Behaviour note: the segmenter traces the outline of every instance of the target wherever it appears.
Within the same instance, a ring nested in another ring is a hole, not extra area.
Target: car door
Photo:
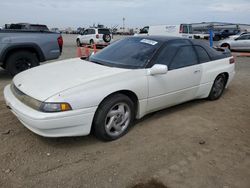
[[[148,78],[149,91],[148,98],[147,112],[155,111],[160,109],[178,104],[195,98],[196,94],[198,90],[201,78],[202,72],[202,68],[198,61],[197,56],[192,45],[182,45],[183,40],[178,44],[175,43],[166,45],[161,51],[158,56],[155,60],[155,64],[163,64],[167,65],[169,70],[166,74],[156,75],[149,75]]]
[[[231,45],[231,49],[242,50],[249,50],[250,48],[250,35],[243,35],[239,37],[234,40]]]

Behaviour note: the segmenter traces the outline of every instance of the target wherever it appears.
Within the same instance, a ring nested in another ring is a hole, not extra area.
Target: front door
[[[160,57],[156,62],[156,63],[169,65],[169,70],[166,74],[158,75],[149,75],[148,78],[149,92],[148,99],[147,112],[150,112],[178,104],[195,98],[196,94],[198,90],[201,78],[202,72],[202,66],[198,62],[197,56],[194,50],[193,46],[189,45],[178,47],[166,47],[166,51],[162,50],[158,57]]]

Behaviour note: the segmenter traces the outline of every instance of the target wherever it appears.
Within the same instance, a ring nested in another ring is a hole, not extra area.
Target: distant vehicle
[[[234,39],[235,38],[229,38],[224,40],[219,43],[219,46],[222,47],[227,48],[231,50],[244,51],[250,51],[250,34],[244,34],[239,37]]]
[[[86,29],[84,32],[77,36],[76,42],[78,47],[83,45],[84,44],[91,45],[96,44],[98,46],[105,46],[109,45],[112,39],[111,33],[109,29],[103,28],[88,28],[90,29]]]
[[[193,38],[192,29],[192,25],[190,24],[182,24],[178,25],[161,25],[151,26],[147,26],[140,30],[140,33],[135,35],[147,35],[152,36],[156,35],[169,36],[179,37],[188,38],[192,39]]]
[[[237,35],[235,34],[239,33],[240,30],[230,29],[224,29],[226,30],[216,31],[214,33],[214,37],[212,38],[216,41],[220,41],[218,40],[224,39],[232,35]]]
[[[218,100],[234,77],[235,71],[234,59],[230,53],[219,52],[199,41],[174,37],[141,36],[139,37],[129,37],[118,41],[91,56],[88,61],[78,58],[66,60],[51,64],[44,65],[21,73],[14,77],[13,82],[4,88],[4,97],[7,105],[17,117],[28,129],[41,136],[50,137],[80,136],[87,135],[92,131],[97,138],[109,141],[117,139],[125,135],[133,124],[135,119],[139,119],[152,112],[195,99],[207,98],[209,100]]]
[[[149,26],[147,26],[143,27],[141,30],[140,28],[140,32],[135,34],[135,36],[142,35],[140,36],[144,35],[146,36],[147,35],[148,35],[149,30]]]
[[[6,29],[22,30],[26,30],[39,31],[49,31],[48,27],[45,25],[37,24],[21,23],[16,23],[18,24],[13,24],[7,25],[7,28]]]
[[[42,62],[49,60],[56,59],[60,56],[62,51],[63,41],[62,37],[60,34],[48,31],[43,31],[17,30],[11,30],[13,29],[7,30],[0,30],[0,66],[8,71],[11,75],[15,75],[24,70],[37,66]]]
[[[4,29],[2,28],[4,27],[0,27],[0,30]]]
[[[234,39],[239,37],[245,34],[250,34],[250,32],[244,31],[242,31],[240,32],[235,35],[229,36],[230,39]]]
[[[57,33],[61,33],[59,29],[60,28],[51,28],[50,31],[53,32]]]
[[[210,35],[208,32],[194,32],[193,35],[195,39],[208,39]]]

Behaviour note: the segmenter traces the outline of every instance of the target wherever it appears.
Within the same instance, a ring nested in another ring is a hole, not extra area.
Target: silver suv
[[[79,35],[77,37],[76,42],[78,47],[84,45],[91,45],[96,44],[98,46],[105,46],[109,45],[112,39],[111,33],[109,29],[103,28],[89,28],[84,31]]]

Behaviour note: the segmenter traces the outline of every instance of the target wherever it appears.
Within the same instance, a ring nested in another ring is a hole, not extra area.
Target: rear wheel
[[[28,69],[39,65],[39,62],[37,57],[36,54],[32,53],[28,51],[18,51],[13,53],[8,57],[8,58],[6,62],[6,68],[9,73],[13,76],[23,71]]]
[[[125,95],[121,94],[118,94],[111,96],[104,100],[98,108],[98,109],[95,115],[93,123],[93,127],[94,135],[98,138],[102,140],[109,141],[115,140],[121,137],[127,133],[130,127],[133,123],[135,115],[134,104],[130,98]]]
[[[220,98],[223,93],[224,90],[226,85],[227,79],[225,75],[226,74],[222,74],[218,75],[214,82],[209,95],[208,98],[210,100],[216,100]]]
[[[94,40],[92,38],[89,43],[90,43],[91,48],[95,47],[94,46]]]
[[[217,41],[219,41],[221,39],[220,36],[216,36],[218,35],[214,36],[214,40]]]
[[[76,44],[77,42],[77,47],[81,47],[81,44],[80,39],[77,39]]]

